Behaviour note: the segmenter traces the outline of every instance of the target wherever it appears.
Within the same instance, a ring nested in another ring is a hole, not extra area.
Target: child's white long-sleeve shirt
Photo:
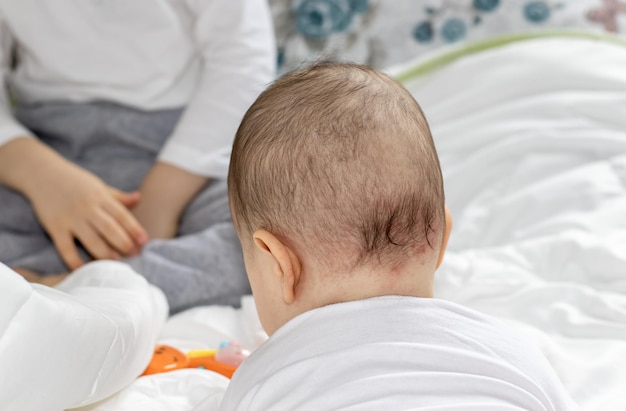
[[[186,110],[178,125],[160,153],[160,159],[195,173],[218,178],[226,175],[232,140],[243,114],[275,73],[275,47],[270,13],[265,0],[0,0],[0,64],[4,78],[14,98],[21,104],[55,101],[109,101],[145,110],[151,110],[187,106]],[[18,136],[30,134],[12,116],[6,93],[3,89],[0,98],[0,145]],[[14,68],[9,67],[14,46],[18,63]]]

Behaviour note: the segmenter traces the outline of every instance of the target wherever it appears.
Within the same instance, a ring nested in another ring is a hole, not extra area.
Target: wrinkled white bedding
[[[144,369],[150,358],[157,336],[167,317],[168,307],[163,293],[147,283],[145,279],[124,264],[108,261],[89,264],[78,270],[57,289],[27,283],[23,278],[0,263],[0,409],[4,411],[56,411],[94,402],[117,392],[131,382]]]
[[[583,410],[626,410],[626,167],[626,47],[590,40],[555,38],[522,42],[472,55],[430,74],[407,82],[430,121],[444,171],[447,200],[456,222],[445,261],[437,275],[436,296],[454,301],[507,320],[530,336],[541,348]]]
[[[409,78],[406,84],[420,102],[431,124],[445,175],[447,201],[456,220],[446,259],[437,275],[436,296],[457,302],[507,321],[537,342],[582,410],[626,410],[626,235],[626,46],[584,39],[548,38],[520,42],[468,55],[425,75]],[[228,380],[203,370],[184,370],[140,378],[120,393],[104,401],[81,409],[92,411],[189,411],[204,401],[203,409],[216,409]],[[202,307],[179,314],[167,321],[159,340],[183,349],[215,347],[222,341],[235,338],[251,349],[265,338],[257,321],[252,300],[246,297],[240,310],[222,307]],[[42,376],[40,368],[33,380],[33,391],[57,381],[52,372]],[[79,395],[89,395],[89,390],[66,389],[62,395],[80,402]],[[94,337],[93,342],[81,344],[95,354],[106,339]],[[0,315],[0,331],[10,314],[3,299]],[[3,366],[7,337],[3,334],[0,343]],[[75,378],[78,384],[94,376],[78,373]],[[63,347],[50,347],[51,356]],[[39,312],[31,312],[28,318],[36,318]],[[7,376],[0,369],[0,381]],[[33,332],[29,324],[23,332]],[[11,390],[27,389],[22,385]]]

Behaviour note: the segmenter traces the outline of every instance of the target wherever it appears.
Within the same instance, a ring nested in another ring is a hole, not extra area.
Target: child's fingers
[[[83,260],[80,257],[75,243],[74,238],[70,232],[57,233],[51,232],[50,235],[57,250],[63,261],[71,270],[75,270],[84,264]]]
[[[148,235],[144,228],[139,223],[129,210],[121,204],[116,202],[112,202],[104,205],[104,210],[111,215],[124,230],[128,233],[135,243],[141,247],[147,243],[148,239]]]
[[[90,224],[86,222],[82,222],[77,227],[74,234],[94,259],[117,259],[118,255],[106,242]]]
[[[140,201],[140,196],[139,192],[129,192],[131,193],[122,192],[113,188],[110,188],[114,198],[121,202],[124,206],[129,208],[134,206]]]
[[[101,209],[92,221],[90,222],[92,226],[104,239],[108,244],[123,255],[135,255],[138,249],[134,241],[131,237],[118,222],[117,220],[104,210]]]

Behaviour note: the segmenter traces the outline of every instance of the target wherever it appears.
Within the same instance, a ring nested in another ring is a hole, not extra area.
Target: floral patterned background
[[[296,67],[304,61],[322,55],[384,67],[404,62],[422,53],[451,44],[479,40],[498,34],[515,33],[554,28],[571,28],[610,32],[626,35],[626,1],[614,0],[269,0],[274,18],[277,37],[279,70],[283,72]]]

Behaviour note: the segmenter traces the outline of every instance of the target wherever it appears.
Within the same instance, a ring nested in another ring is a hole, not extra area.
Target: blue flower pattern
[[[413,36],[418,42],[422,43],[426,43],[432,40],[434,32],[432,23],[429,21],[425,21],[420,23],[414,28],[413,32]]]
[[[541,23],[545,21],[550,17],[551,11],[547,4],[543,2],[539,1],[533,1],[526,4],[524,8],[524,15],[527,20],[534,23]]]
[[[483,12],[488,12],[492,11],[497,8],[500,2],[500,0],[473,0],[473,7],[477,10]]]
[[[469,27],[465,20],[455,16],[449,17],[442,21],[436,22],[437,18],[447,6],[443,5],[438,8],[431,5],[424,7],[424,11],[426,15],[426,19],[417,23],[414,27],[412,32],[412,36],[418,43],[428,43],[434,40],[437,33],[442,40],[447,43],[453,43],[462,40],[468,33]],[[550,18],[551,14],[551,8],[545,1],[535,0],[526,2],[523,6],[521,11],[524,18],[528,21],[534,24],[539,24],[544,22]],[[501,0],[468,0],[473,14],[468,20],[475,26],[480,25],[483,21],[483,14],[491,13],[501,5]]]
[[[466,33],[466,25],[464,21],[460,19],[456,18],[452,18],[445,21],[442,26],[440,32],[441,37],[448,43],[456,42],[464,37]]]
[[[355,14],[366,12],[369,6],[369,0],[296,0],[293,4],[296,28],[300,34],[307,38],[315,40],[325,40],[333,34],[347,31],[351,26]]]
[[[351,0],[350,3],[351,9],[353,13],[364,13],[368,10],[369,6],[369,0]]]
[[[277,20],[277,61],[280,73],[295,68],[303,61],[325,55],[340,59],[347,55],[352,60],[383,67],[398,63],[418,53],[438,48],[445,44],[485,38],[494,35],[531,30],[535,27],[592,27],[597,21],[585,14],[592,24],[585,24],[585,20],[580,20],[581,0],[403,0],[398,2],[389,0],[269,0],[274,15]],[[626,33],[625,26],[620,29],[615,22],[613,28],[605,27],[606,30]],[[414,44],[408,45],[401,39],[401,35],[410,36]],[[584,0],[586,4],[608,2],[619,0]]]

